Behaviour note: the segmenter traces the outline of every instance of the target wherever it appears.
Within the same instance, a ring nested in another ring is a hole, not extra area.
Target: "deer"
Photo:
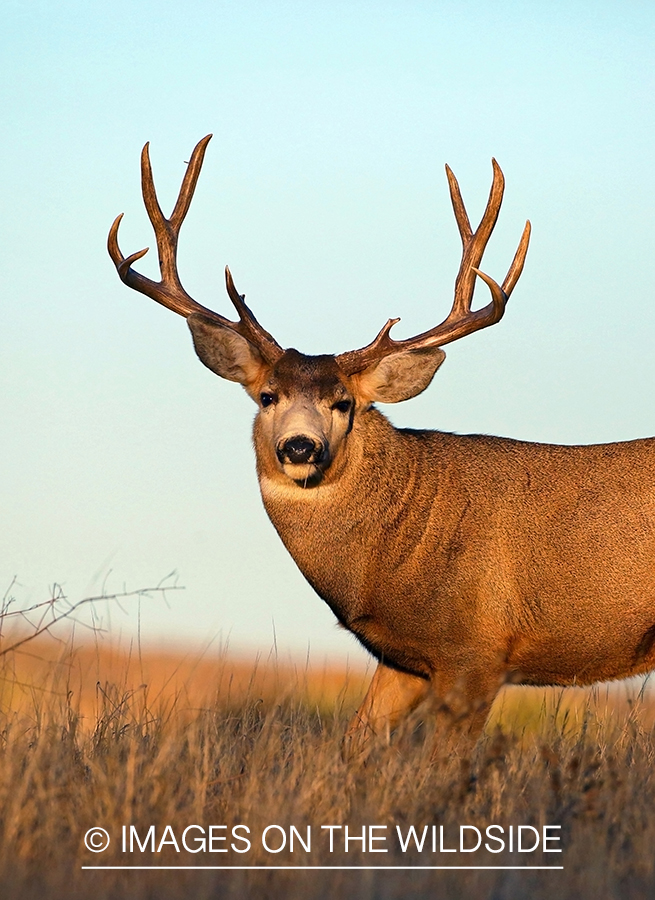
[[[148,248],[124,258],[118,244],[119,215],[109,232],[108,251],[123,283],[185,318],[200,362],[220,377],[242,385],[258,407],[253,428],[257,475],[264,507],[280,538],[311,587],[378,662],[366,695],[346,731],[344,753],[348,760],[364,756],[381,735],[389,736],[422,702],[430,699],[436,722],[435,751],[455,732],[463,754],[473,752],[495,697],[505,683],[541,686],[586,685],[645,673],[655,668],[655,437],[600,445],[570,446],[394,427],[374,404],[400,403],[425,391],[445,358],[443,346],[499,322],[524,267],[531,227],[528,221],[502,286],[478,268],[497,219],[504,192],[504,175],[494,159],[491,191],[479,225],[473,232],[456,177],[446,165],[451,200],[463,247],[451,311],[441,323],[414,337],[395,341],[389,333],[399,319],[389,319],[370,345],[336,354],[310,355],[282,347],[257,321],[225,268],[226,289],[239,321],[230,320],[190,298],[179,280],[176,259],[179,231],[190,207],[210,135],[195,146],[170,219],[165,218],[157,201],[147,143],[141,157],[143,199],[158,245],[161,282],[152,281],[132,268]],[[479,277],[492,294],[487,306],[472,310],[473,287]]]

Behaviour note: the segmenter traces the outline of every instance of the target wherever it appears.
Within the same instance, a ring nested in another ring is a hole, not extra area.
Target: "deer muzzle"
[[[282,465],[289,464],[297,465],[308,464],[318,465],[326,455],[326,449],[323,442],[305,435],[296,435],[280,441],[276,449],[277,458]]]

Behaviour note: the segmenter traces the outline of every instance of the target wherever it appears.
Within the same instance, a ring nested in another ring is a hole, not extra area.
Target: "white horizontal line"
[[[319,870],[323,871],[336,870],[473,870],[563,870],[563,866],[550,865],[542,866],[516,865],[518,866],[427,866],[416,865],[394,866],[316,866],[309,865],[301,866],[161,866],[138,866],[118,865],[116,866],[82,866],[81,870]]]

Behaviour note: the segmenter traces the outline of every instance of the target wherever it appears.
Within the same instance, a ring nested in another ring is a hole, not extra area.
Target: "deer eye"
[[[277,401],[277,396],[274,394],[263,392],[260,396],[260,401],[263,408],[267,407],[276,403]]]
[[[342,400],[335,403],[332,408],[338,411],[343,413],[347,413],[351,409],[352,403],[351,401],[346,399],[347,400]]]

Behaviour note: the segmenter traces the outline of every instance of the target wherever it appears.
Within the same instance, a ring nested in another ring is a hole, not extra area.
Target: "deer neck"
[[[346,623],[362,613],[362,605],[370,582],[371,548],[380,546],[383,538],[387,546],[396,539],[405,540],[408,533],[420,534],[408,520],[399,525],[398,516],[407,513],[407,494],[421,477],[421,464],[408,449],[409,437],[397,429],[376,409],[372,408],[357,419],[341,450],[342,456],[320,484],[310,488],[300,487],[272,467],[270,457],[261,446],[255,429],[255,440],[260,488],[265,508],[274,526],[297,565],[318,593],[327,601],[341,621]]]

